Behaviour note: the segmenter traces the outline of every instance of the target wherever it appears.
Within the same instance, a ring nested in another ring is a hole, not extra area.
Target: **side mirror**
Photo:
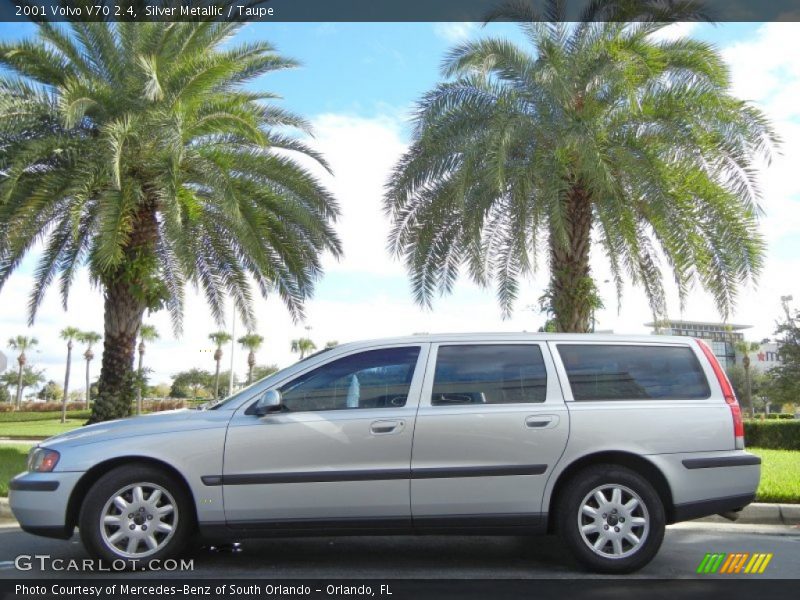
[[[269,389],[257,400],[252,413],[258,416],[262,416],[281,409],[282,403],[282,397],[280,391],[273,389]]]

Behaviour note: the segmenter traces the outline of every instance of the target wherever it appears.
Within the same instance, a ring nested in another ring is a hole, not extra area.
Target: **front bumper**
[[[9,504],[12,512],[23,530],[38,535],[66,538],[71,536],[74,525],[68,521],[67,512],[70,497],[83,472],[66,472],[34,473],[26,472],[18,475],[9,482]]]

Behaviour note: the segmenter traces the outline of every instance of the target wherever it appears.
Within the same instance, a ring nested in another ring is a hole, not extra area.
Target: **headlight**
[[[27,468],[29,472],[52,472],[58,462],[60,455],[57,451],[40,447],[35,447],[29,452],[27,462]]]

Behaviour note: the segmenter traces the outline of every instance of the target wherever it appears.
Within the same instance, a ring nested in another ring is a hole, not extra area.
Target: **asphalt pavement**
[[[589,578],[598,576],[582,572],[557,537],[401,536],[397,537],[354,537],[245,540],[237,551],[210,548],[197,544],[188,549],[185,558],[193,560],[193,570],[125,573],[124,577],[261,578],[312,578],[323,579],[346,578]],[[753,525],[688,522],[669,527],[663,546],[655,559],[634,577],[663,579],[709,577],[714,575],[697,575],[696,570],[706,553],[772,553],[773,557],[764,574],[735,576],[751,578],[800,578],[800,526]],[[87,557],[77,537],[67,541],[36,537],[23,532],[14,524],[0,525],[0,578],[103,577],[109,575],[79,571],[41,569],[36,558],[22,559],[22,566],[31,565],[28,571],[14,567],[17,556],[47,555],[52,559],[62,559],[61,568],[69,568],[70,558],[78,562]]]

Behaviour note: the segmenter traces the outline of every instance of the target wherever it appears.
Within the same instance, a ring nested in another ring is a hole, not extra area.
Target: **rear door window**
[[[546,400],[546,370],[539,345],[516,344],[500,345],[482,345],[445,345],[438,348],[431,401],[432,406],[490,404],[540,403]]]
[[[567,374],[575,401],[607,400],[674,399],[704,399],[710,397],[710,391],[705,375],[697,358],[691,348],[684,346],[617,345],[612,344],[556,344]]]

